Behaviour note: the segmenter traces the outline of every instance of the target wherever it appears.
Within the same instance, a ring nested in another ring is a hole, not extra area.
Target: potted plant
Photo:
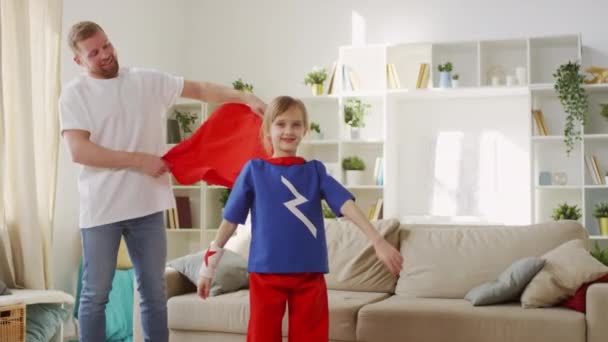
[[[459,74],[456,73],[452,75],[451,79],[452,87],[454,88],[458,88],[459,84]]]
[[[606,172],[605,177],[605,184],[608,184],[608,172]]]
[[[562,106],[567,116],[564,128],[564,141],[566,145],[568,156],[574,148],[575,140],[581,140],[581,128],[586,124],[586,114],[588,110],[588,98],[583,86],[584,76],[580,74],[580,65],[576,62],[569,62],[560,66],[553,75],[555,79],[555,90]]]
[[[323,201],[322,199],[322,209],[323,217],[327,219],[335,219],[336,217],[336,216],[329,206],[324,199]]]
[[[364,117],[367,112],[371,107],[371,105],[364,103],[358,99],[351,98],[346,101],[344,108],[344,120],[346,124],[350,127],[350,137],[354,140],[359,139],[360,135],[359,129],[365,126]]]
[[[244,92],[253,93],[253,85],[244,81],[240,78],[239,79],[233,82],[232,85],[234,89]]]
[[[555,221],[564,220],[578,220],[582,217],[581,210],[577,205],[570,206],[566,201],[557,207],[553,209],[553,213],[552,217]]]
[[[348,186],[361,185],[362,183],[362,176],[365,169],[365,165],[364,161],[360,158],[356,156],[350,156],[342,159],[342,167],[345,172],[346,176],[346,182]]]
[[[607,266],[608,266],[608,248],[602,250],[599,246],[598,242],[596,241],[595,240],[594,249],[594,250],[590,252],[592,256],[603,264]]]
[[[316,96],[323,94],[323,84],[327,77],[327,71],[325,68],[321,68],[314,66],[311,72],[310,72],[305,76],[304,83],[306,85],[310,85],[312,89],[312,94]]]
[[[593,215],[598,221],[600,229],[600,234],[606,236],[608,236],[608,201],[604,201],[597,204],[595,206],[594,210]]]
[[[601,108],[600,115],[606,119],[608,119],[608,104],[600,104]]]
[[[440,88],[450,88],[451,86],[451,74],[453,66],[451,62],[447,62],[444,64],[440,64],[438,65],[438,69],[440,73],[439,84]]]
[[[323,135],[320,128],[320,124],[316,122],[312,121],[310,124],[310,128],[311,138],[315,140],[321,140],[323,139]]]
[[[225,206],[229,197],[231,190],[230,188],[225,188],[227,189],[222,189],[220,190],[219,201],[221,205],[222,211]]]
[[[197,121],[197,114],[193,113],[182,111],[175,109],[173,113],[173,117],[178,123],[181,130],[183,134],[182,137],[187,138],[191,136],[192,132],[192,125]]]

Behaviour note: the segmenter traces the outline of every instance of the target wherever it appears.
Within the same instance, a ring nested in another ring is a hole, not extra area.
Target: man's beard
[[[119,68],[119,65],[117,60],[114,56],[112,59],[112,63],[109,64],[105,66],[100,67],[99,70],[99,74],[104,78],[112,78],[117,76]]]

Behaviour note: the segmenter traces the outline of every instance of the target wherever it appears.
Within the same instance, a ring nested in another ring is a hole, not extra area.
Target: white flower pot
[[[346,184],[349,186],[353,186],[362,185],[363,181],[363,171],[355,170],[347,170],[345,171],[346,175]]]
[[[350,132],[350,139],[353,140],[359,140],[360,138],[360,128],[358,127],[353,127],[349,126]]]
[[[459,80],[456,80],[452,79],[451,84],[452,84],[452,88],[458,88],[459,86]]]

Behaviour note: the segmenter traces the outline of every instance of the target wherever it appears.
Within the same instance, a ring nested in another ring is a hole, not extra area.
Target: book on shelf
[[[329,95],[333,93],[334,89],[335,78],[337,67],[338,66],[337,62],[334,62],[331,67],[329,75],[330,75],[329,82],[328,81],[327,95]]]
[[[166,217],[166,227],[169,229],[177,229],[179,228],[179,224],[176,211],[175,208],[170,208],[165,211]]]
[[[541,110],[533,110],[532,112],[533,116],[537,129],[538,135],[541,136],[547,136],[548,134],[548,130],[547,130],[543,114]]]
[[[190,204],[190,198],[187,196],[176,196],[176,208],[178,220],[180,224],[177,228],[193,228]]]
[[[353,68],[343,63],[342,68],[342,90],[347,92],[350,91],[358,91],[360,88],[360,81],[356,73]]]
[[[418,89],[423,89],[428,87],[428,83],[430,75],[430,67],[428,63],[421,63],[419,69],[418,77],[416,87]]]
[[[397,74],[395,65],[392,63],[388,63],[386,66],[387,76],[386,74],[387,80],[387,87],[390,89],[400,89],[401,87],[399,78]]]
[[[383,157],[377,157],[375,161],[374,172],[373,176],[374,178],[374,184],[377,185],[383,185],[384,177],[384,161]]]
[[[585,156],[585,162],[590,176],[593,181],[593,184],[597,185],[599,184],[598,181],[597,176],[594,169],[593,163],[591,157],[587,156]]]
[[[594,167],[595,172],[598,179],[598,183],[599,185],[603,185],[605,184],[605,180],[603,176],[602,178],[602,171],[600,167],[596,157],[592,155],[592,159]]]
[[[597,159],[595,156],[591,156],[587,155],[586,157],[585,155],[585,162],[590,175],[595,185],[601,185],[605,184],[605,179],[601,176],[602,172],[597,161]]]
[[[375,204],[371,206],[370,210],[369,219],[372,220],[378,220],[383,218],[383,200],[382,198],[378,198]]]

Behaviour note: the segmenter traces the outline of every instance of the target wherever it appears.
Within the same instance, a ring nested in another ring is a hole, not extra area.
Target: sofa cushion
[[[325,275],[328,289],[353,291],[380,292],[393,293],[397,279],[376,256],[374,248],[358,227],[348,220],[325,220],[330,273]],[[392,245],[397,249],[399,242],[399,222],[394,220],[371,221],[375,229]]]
[[[209,296],[216,296],[225,293],[235,291],[249,287],[249,281],[247,269],[247,261],[240,255],[230,250],[225,249],[223,256],[220,261],[215,275],[212,281]],[[176,270],[188,278],[192,283],[196,285],[199,275],[199,271],[202,264],[204,252],[199,252],[175,259],[167,263],[168,266]]]
[[[405,341],[428,342],[444,341],[457,342],[517,342],[521,341],[572,342],[586,342],[586,324],[584,314],[560,308],[553,308],[533,310],[525,310],[517,304],[507,304],[492,306],[473,307],[470,303],[462,299],[409,298],[398,296],[393,296],[385,300],[365,306],[359,312],[357,327],[357,341],[367,341],[400,342]]]
[[[443,228],[439,226],[402,226],[401,253],[404,257],[404,262],[396,288],[396,294],[409,297],[463,298],[468,291],[478,285],[494,279],[516,260],[532,256],[540,256],[567,241],[574,239],[587,239],[587,233],[584,227],[573,221],[566,221],[526,226],[460,227]]]
[[[225,294],[204,300],[199,299],[194,293],[173,297],[168,301],[169,328],[177,330],[190,330],[231,333],[246,334],[249,317],[249,290],[241,290],[241,291]],[[329,335],[331,340],[355,341],[355,332],[357,321],[357,312],[362,306],[387,298],[389,294],[381,293],[341,291],[329,290],[328,294],[330,321],[330,328]],[[287,337],[287,309],[283,324],[283,335]]]
[[[466,294],[465,299],[469,300],[474,306],[497,304],[508,302],[518,302],[521,294],[532,278],[543,268],[545,261],[538,257],[528,257],[514,262],[509,268],[499,275],[497,280],[484,283],[472,289]]]
[[[572,240],[561,245],[543,256],[546,262],[544,267],[531,281],[525,289],[521,297],[522,305],[527,308],[552,306],[572,295],[585,283],[593,281],[598,279],[604,275],[608,274],[608,268],[596,259],[588,252],[586,242],[581,240]]]

